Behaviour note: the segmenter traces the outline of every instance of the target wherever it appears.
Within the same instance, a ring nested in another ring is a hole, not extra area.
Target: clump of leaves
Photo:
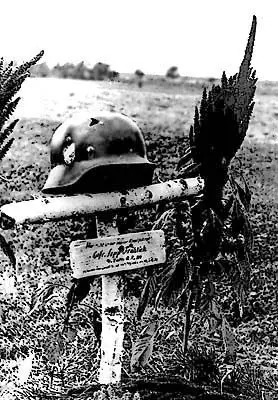
[[[6,126],[7,123],[15,110],[20,98],[20,97],[14,98],[17,92],[18,92],[26,78],[30,76],[30,68],[40,60],[44,53],[43,50],[35,56],[35,57],[19,66],[14,66],[13,62],[5,63],[3,56],[0,60],[0,161],[2,160],[12,146],[14,140],[11,136],[18,121],[18,119],[11,122]],[[10,245],[2,235],[0,235],[0,245],[4,253],[9,259],[12,265],[15,266],[16,260]],[[4,180],[6,178],[0,177]]]
[[[266,399],[273,399],[273,400],[278,398],[277,381],[277,377],[267,371],[265,371],[259,366],[249,362],[242,365],[237,365],[230,377],[230,385],[238,390],[242,395],[246,396],[251,399],[257,400]]]
[[[145,326],[140,333],[140,334],[133,346],[132,356],[130,364],[131,370],[133,373],[141,369],[139,368],[144,368],[148,365],[150,357],[153,351],[153,347],[156,334],[159,328],[158,314],[154,314],[150,323]]]
[[[235,343],[232,332],[217,300],[216,285],[228,277],[231,281],[237,296],[239,305],[239,314],[242,315],[244,302],[250,275],[250,252],[252,245],[252,234],[248,218],[251,195],[247,184],[240,171],[235,171],[232,162],[245,137],[254,106],[254,97],[257,79],[251,67],[251,59],[254,45],[256,28],[256,17],[254,16],[243,60],[238,73],[228,79],[224,71],[220,85],[213,85],[210,91],[204,89],[200,107],[196,107],[194,121],[190,129],[187,147],[177,166],[177,177],[184,179],[199,176],[204,180],[204,189],[201,195],[176,204],[159,217],[155,227],[166,230],[168,267],[158,274],[150,273],[141,297],[138,312],[139,319],[148,303],[156,296],[156,305],[161,298],[168,304],[174,300],[185,313],[183,346],[186,353],[189,334],[192,321],[192,311],[206,315],[210,331],[220,328],[224,344],[227,363],[235,361]]]
[[[218,381],[219,377],[219,371],[217,355],[213,349],[209,349],[204,346],[201,346],[197,344],[194,344],[189,347],[187,354],[180,353],[179,361],[180,367],[185,375],[190,381],[194,381],[198,383],[207,384]]]

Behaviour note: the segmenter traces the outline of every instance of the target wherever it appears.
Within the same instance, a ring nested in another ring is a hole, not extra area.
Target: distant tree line
[[[33,66],[30,70],[31,77],[47,77],[66,78],[86,80],[105,81],[114,81],[132,85],[137,85],[139,89],[146,85],[151,84],[184,85],[192,90],[193,89],[201,89],[217,82],[217,79],[213,78],[196,78],[181,76],[177,66],[172,66],[167,69],[164,76],[158,75],[146,74],[142,69],[137,69],[132,73],[129,74],[121,73],[111,69],[109,65],[101,62],[96,63],[93,67],[88,66],[83,62],[76,64],[70,63],[58,64],[51,68],[45,62]]]
[[[87,66],[83,61],[77,64],[69,63],[62,64],[58,64],[51,68],[45,62],[35,65],[31,69],[31,76],[36,77],[49,77],[66,78],[86,80],[120,80],[120,76],[119,72],[111,69],[110,65],[100,62],[97,63],[92,67]],[[138,69],[134,72],[134,78],[137,83],[139,87],[142,87],[146,77],[145,73],[142,70]],[[166,78],[175,79],[179,78],[180,76],[177,66],[172,66],[166,71],[165,76]]]
[[[87,67],[83,61],[77,64],[70,63],[66,63],[62,65],[58,64],[51,68],[44,62],[40,64],[33,66],[31,70],[31,76],[36,77],[50,77],[67,78],[89,80],[117,80],[119,77],[119,73],[111,69],[109,65],[101,62],[96,63],[92,68],[88,66]]]

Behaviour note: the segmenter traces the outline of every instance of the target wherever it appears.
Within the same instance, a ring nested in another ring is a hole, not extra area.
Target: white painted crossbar
[[[6,217],[16,224],[31,223],[43,223],[49,221],[69,218],[87,214],[94,214],[105,211],[136,207],[152,204],[165,200],[170,201],[179,198],[191,196],[200,193],[203,188],[203,183],[202,179],[196,178],[171,180],[161,183],[128,190],[122,193],[117,192],[78,195],[49,197],[15,203],[7,204],[1,207],[0,211],[2,215],[2,220]]]

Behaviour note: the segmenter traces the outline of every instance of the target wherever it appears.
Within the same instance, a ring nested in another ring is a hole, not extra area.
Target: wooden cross
[[[33,200],[7,204],[1,207],[1,222],[3,227],[8,229],[17,224],[43,223],[49,221],[60,220],[80,215],[96,215],[98,238],[74,241],[70,246],[70,255],[74,278],[80,278],[95,275],[102,275],[102,323],[101,356],[99,379],[99,384],[108,384],[120,382],[122,361],[124,330],[124,316],[123,279],[119,272],[160,264],[166,261],[164,245],[164,232],[159,230],[119,235],[116,225],[115,217],[117,211],[124,209],[138,208],[166,200],[170,201],[195,195],[201,192],[203,188],[203,181],[198,178],[174,180],[129,190],[123,193],[118,192],[79,195],[69,196],[45,197]]]

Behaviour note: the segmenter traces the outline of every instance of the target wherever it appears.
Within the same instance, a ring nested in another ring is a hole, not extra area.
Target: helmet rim
[[[48,193],[50,194],[55,192],[59,189],[67,189],[78,183],[85,174],[96,169],[104,168],[108,166],[113,167],[122,166],[127,167],[144,166],[149,169],[154,170],[156,165],[147,159],[136,154],[124,154],[120,155],[113,155],[90,160],[77,161],[71,165],[59,164],[52,168],[42,190],[43,193]]]

